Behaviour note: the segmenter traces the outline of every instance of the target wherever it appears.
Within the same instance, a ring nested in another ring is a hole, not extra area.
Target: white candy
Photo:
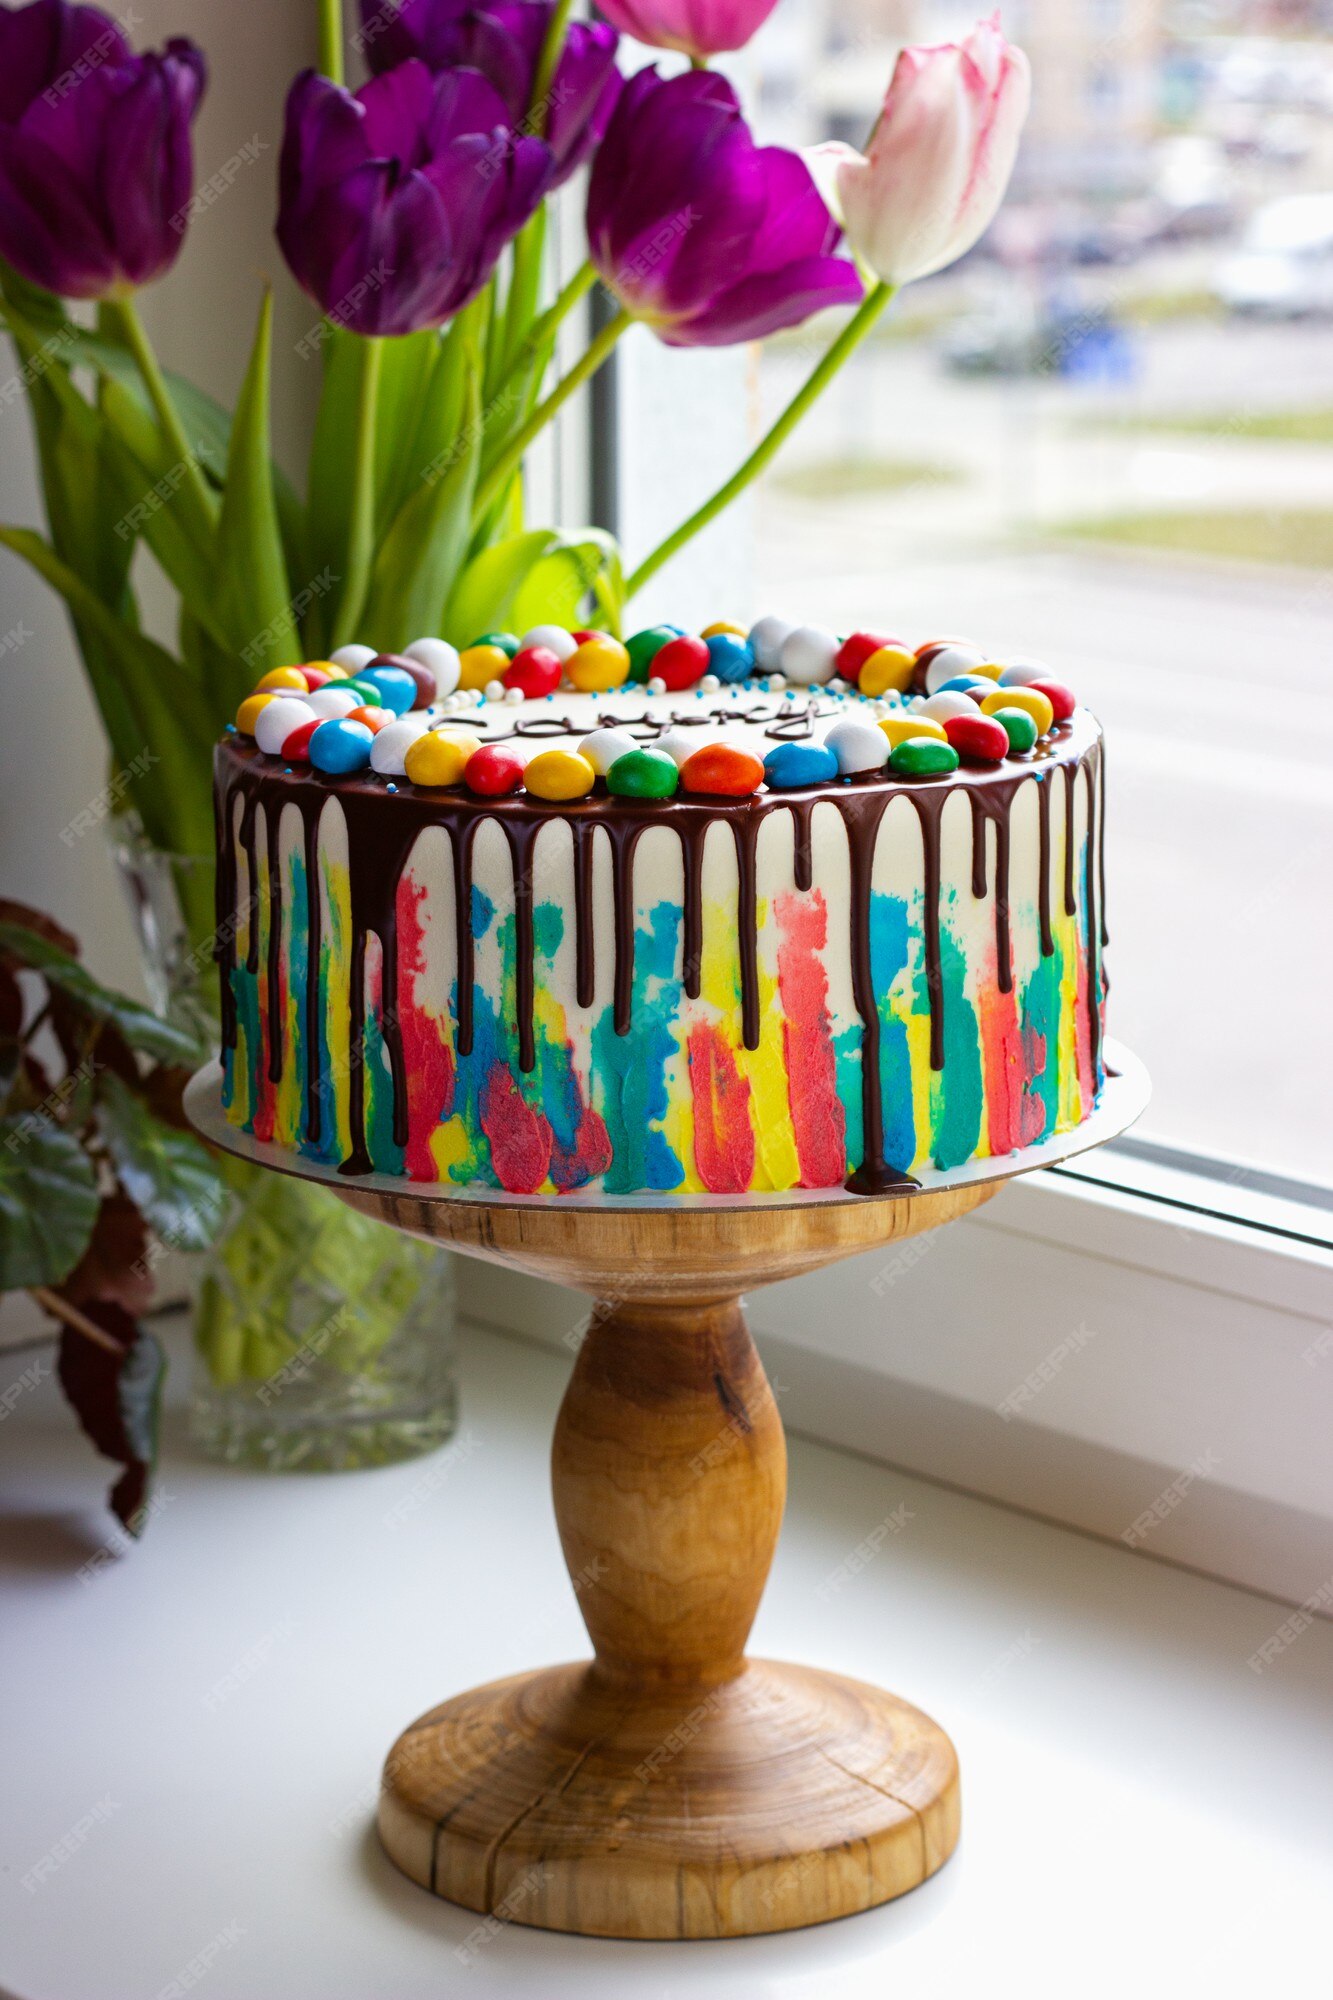
[[[705,674],[698,683],[698,691],[705,694],[717,692],[721,685],[719,678],[712,674]]]
[[[523,691],[520,687],[505,687],[504,699],[506,705],[514,706],[521,705],[525,698]]]
[[[354,709],[362,704],[362,696],[335,684],[329,684],[310,694],[306,699],[306,704],[312,714],[324,719],[345,717]]]
[[[778,668],[778,656],[784,641],[793,629],[789,621],[773,615],[760,618],[751,628],[748,638],[757,666],[761,671],[772,672]]]
[[[329,655],[330,662],[343,668],[353,676],[371,663],[377,656],[376,650],[363,644],[346,644]]]
[[[951,718],[976,715],[980,712],[977,703],[968,695],[960,691],[942,691],[932,694],[921,702],[915,711],[941,723]]]
[[[833,635],[817,627],[803,626],[790,631],[782,642],[776,663],[789,682],[802,686],[822,684],[832,679],[839,643]]]
[[[847,717],[835,723],[826,734],[825,745],[836,757],[840,773],[846,775],[881,769],[887,763],[891,747],[885,733],[874,724],[852,717]]]
[[[502,702],[507,691],[504,682],[498,679],[494,679],[485,684],[484,693],[485,701],[493,703]]]
[[[438,697],[445,697],[457,688],[461,672],[459,653],[452,645],[440,638],[424,637],[415,640],[404,649],[404,655],[430,671],[435,676]]]
[[[772,693],[782,692],[786,686],[785,676],[776,672],[767,676],[764,682],[765,691]]]
[[[582,740],[578,746],[578,753],[588,761],[599,776],[605,777],[616,759],[643,747],[626,728],[607,727],[593,732]]]
[[[998,685],[1003,686],[1024,686],[1054,678],[1049,669],[1037,662],[1021,661],[1005,666],[1000,675]]]
[[[927,694],[933,695],[949,680],[957,676],[975,671],[977,667],[985,663],[985,656],[975,648],[951,644],[931,659],[926,669],[925,679]]]
[[[287,737],[302,724],[315,719],[316,711],[306,699],[294,696],[279,696],[264,705],[257,716],[254,735],[258,748],[267,755],[279,755]]]
[[[427,731],[428,725],[426,714],[418,712],[398,719],[384,726],[375,736],[371,747],[370,762],[373,772],[386,777],[406,776],[405,755],[410,744]]]
[[[659,676],[653,676],[647,683],[647,691],[649,695],[660,696],[667,692],[666,681]]]
[[[557,655],[562,663],[570,657],[577,648],[578,643],[567,629],[552,624],[533,627],[521,637],[520,648],[536,646],[544,647]]]
[[[709,737],[705,729],[676,726],[668,729],[650,745],[637,747],[650,747],[670,757],[680,767],[705,743],[719,739]]]

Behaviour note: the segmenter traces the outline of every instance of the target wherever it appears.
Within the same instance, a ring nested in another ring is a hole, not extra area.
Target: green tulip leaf
[[[618,547],[613,537],[592,528],[569,538],[546,528],[509,535],[472,558],[449,600],[445,623],[447,637],[463,646],[479,633],[499,628],[521,632],[536,624],[551,622],[574,628],[582,622],[581,606],[591,594],[611,628],[618,631],[623,591],[623,578]]]
[[[216,554],[225,621],[237,657],[232,692],[239,699],[266,669],[301,656],[274,488],[270,442],[270,380],[272,297],[264,294],[254,344],[233,421]],[[227,690],[216,690],[219,708],[233,706]]]
[[[37,1113],[0,1120],[0,1292],[59,1283],[75,1268],[90,1243],[100,1204],[93,1165],[76,1139]]]

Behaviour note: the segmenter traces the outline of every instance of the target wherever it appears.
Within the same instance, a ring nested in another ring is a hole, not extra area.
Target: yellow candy
[[[932,718],[914,714],[895,714],[879,718],[879,727],[886,735],[891,746],[895,748],[902,742],[924,738],[947,739],[943,726]]]
[[[746,629],[725,621],[718,621],[704,628],[700,635],[705,641],[714,636],[729,634],[744,638],[748,637]]]
[[[351,677],[346,668],[334,662],[327,660],[315,660],[307,664],[318,669],[328,676],[330,680],[343,680]]]
[[[992,714],[1003,708],[1017,708],[1030,715],[1040,736],[1048,733],[1054,724],[1054,709],[1048,697],[1036,689],[1024,686],[1000,687],[983,697],[981,708],[983,713]]]
[[[997,682],[1003,670],[1002,662],[983,662],[970,667],[967,671],[973,674],[983,676]]]
[[[419,737],[408,746],[405,757],[406,776],[414,784],[426,787],[441,787],[460,783],[468,760],[481,746],[481,740],[471,732],[448,733],[433,731]]]
[[[253,737],[258,716],[264,707],[276,697],[275,691],[255,692],[243,701],[237,712],[236,727],[241,734]]]
[[[620,686],[629,678],[630,658],[627,648],[608,636],[600,636],[582,642],[565,662],[564,672],[575,688],[583,692],[606,691]]]
[[[301,669],[295,666],[287,665],[269,670],[256,685],[254,692],[276,691],[294,691],[303,694],[307,691],[307,683]]]
[[[860,693],[874,699],[889,692],[905,693],[911,685],[915,664],[915,655],[904,648],[885,646],[870,655],[861,667],[857,682]]]
[[[582,798],[592,790],[596,774],[591,763],[579,753],[553,749],[538,754],[529,761],[525,769],[524,782],[528,793],[544,800],[560,802]]]
[[[489,645],[476,645],[465,649],[459,654],[460,670],[459,686],[463,691],[482,690],[491,682],[502,679],[509,666],[509,656],[500,647]]]

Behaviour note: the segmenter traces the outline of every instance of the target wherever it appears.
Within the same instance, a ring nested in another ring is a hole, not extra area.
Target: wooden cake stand
[[[244,1157],[332,1184],[349,1205],[413,1235],[590,1292],[597,1300],[556,1424],[552,1460],[554,1505],[566,1563],[594,1649],[594,1660],[531,1670],[456,1696],[409,1726],[385,1763],[378,1829],[389,1856],[418,1884],[466,1908],[547,1929],[603,1936],[667,1939],[745,1935],[802,1926],[862,1911],[911,1890],[947,1861],[959,1837],[959,1766],[949,1736],[923,1712],[879,1688],[823,1671],[744,1655],[774,1552],[786,1493],[783,1426],[741,1308],[740,1293],[956,1220],[982,1204],[1014,1173],[1053,1163],[1125,1129],[1148,1094],[1142,1067],[1111,1044],[1112,1075],[1097,1111],[1076,1133],[898,1195],[870,1199],[825,1195],[685,1199],[467,1197],[375,1175],[352,1182],[244,1137],[221,1118],[216,1065],[193,1080],[186,1108],[203,1135]]]

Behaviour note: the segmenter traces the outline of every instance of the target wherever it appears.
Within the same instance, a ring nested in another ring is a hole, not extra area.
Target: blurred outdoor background
[[[918,640],[937,632],[969,637],[998,655],[1042,658],[1101,714],[1109,740],[1111,1029],[1150,1064],[1156,1095],[1144,1129],[1174,1144],[1333,1181],[1333,1067],[1328,1058],[1333,967],[1333,0],[1005,0],[1002,25],[1033,61],[1034,104],[1010,198],[979,249],[946,274],[911,287],[770,472],[757,505],[757,602],[845,631],[860,623]],[[793,145],[833,136],[864,145],[897,44],[954,38],[977,10],[925,0],[785,0],[755,46],[763,136]],[[809,329],[766,346],[751,383],[763,415],[773,415],[811,364]]]

